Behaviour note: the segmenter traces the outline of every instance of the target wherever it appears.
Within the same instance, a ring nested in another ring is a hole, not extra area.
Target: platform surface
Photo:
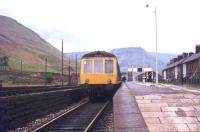
[[[114,122],[114,124],[115,132],[148,132],[148,130],[145,123],[141,113],[138,107],[134,96],[131,95],[130,90],[125,86],[127,85],[122,84],[122,86],[117,92],[113,98]]]
[[[198,92],[195,93],[182,90],[177,90],[169,88],[159,88],[151,87],[143,85],[136,84],[131,82],[132,83],[127,83],[122,85],[113,98],[114,116],[114,126],[116,132],[144,132],[148,131],[153,132],[167,131],[190,132],[188,131],[200,132],[200,93]]]

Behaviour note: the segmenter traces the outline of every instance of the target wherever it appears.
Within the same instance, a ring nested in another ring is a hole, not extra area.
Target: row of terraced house
[[[195,49],[196,49],[195,53],[192,52],[188,53],[183,53],[182,55],[178,55],[177,58],[175,58],[171,59],[169,63],[168,63],[166,68],[162,71],[163,80],[166,82],[173,83],[189,83],[200,84],[200,45],[196,45]]]

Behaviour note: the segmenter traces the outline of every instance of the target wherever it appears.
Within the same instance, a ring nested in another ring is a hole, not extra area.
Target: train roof
[[[116,56],[108,52],[102,51],[93,51],[95,52],[91,52],[86,54],[82,56],[82,58],[89,57],[116,57]]]

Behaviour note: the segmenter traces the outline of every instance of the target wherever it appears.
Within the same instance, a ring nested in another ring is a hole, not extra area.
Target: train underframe
[[[117,84],[84,84],[83,87],[87,89],[88,93],[88,94],[90,101],[104,101],[112,99],[113,96],[119,87],[120,87],[121,83]]]

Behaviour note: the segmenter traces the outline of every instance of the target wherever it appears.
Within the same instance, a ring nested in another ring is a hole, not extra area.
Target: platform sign
[[[143,68],[139,68],[138,67],[137,72],[143,72]]]

